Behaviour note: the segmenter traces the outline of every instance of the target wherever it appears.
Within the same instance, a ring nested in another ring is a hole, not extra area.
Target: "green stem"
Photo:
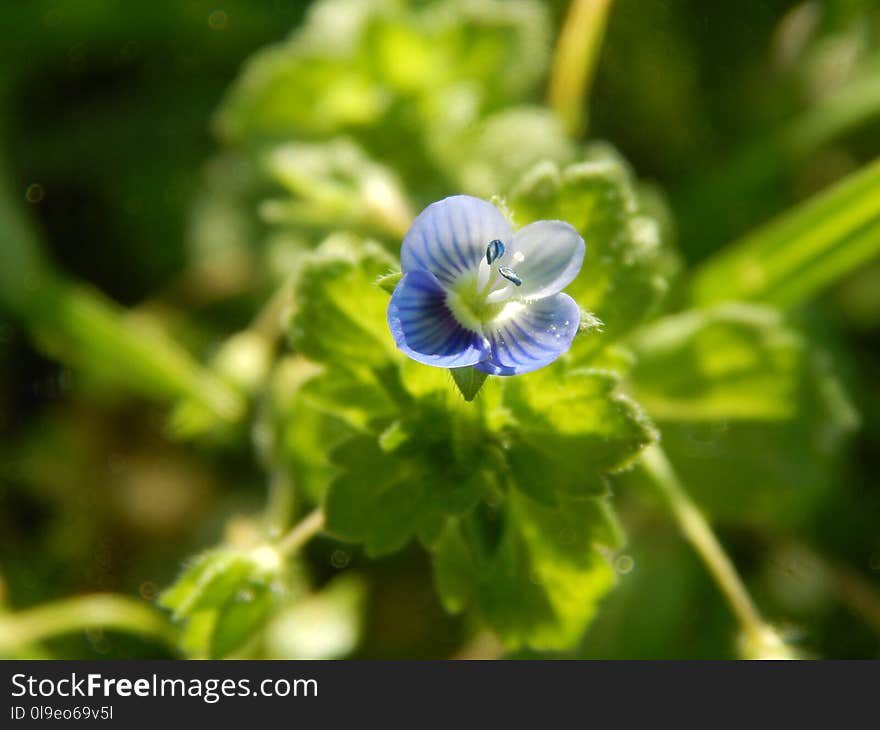
[[[741,652],[748,658],[793,658],[792,654],[775,630],[764,621],[730,559],[706,519],[693,502],[676,475],[672,465],[661,448],[655,444],[645,450],[640,463],[643,470],[668,505],[682,532],[698,554],[727,601],[742,630]]]
[[[323,530],[325,523],[325,516],[323,509],[319,507],[294,526],[286,535],[279,540],[275,547],[278,553],[283,557],[288,557],[294,554],[311,539]]]
[[[269,486],[266,510],[266,529],[270,538],[275,539],[286,529],[295,504],[295,492],[292,480],[287,469],[279,467],[272,470],[269,480]]]
[[[172,647],[176,647],[177,634],[175,629],[161,612],[136,599],[114,594],[94,594],[85,596],[61,600],[16,613],[0,613],[0,654],[7,654],[24,649],[40,641],[59,635],[79,632],[91,628],[102,628],[130,633],[156,639]]]
[[[572,0],[560,33],[555,52],[548,93],[548,102],[563,121],[569,134],[576,136],[586,131],[586,104],[595,70],[612,0]]]

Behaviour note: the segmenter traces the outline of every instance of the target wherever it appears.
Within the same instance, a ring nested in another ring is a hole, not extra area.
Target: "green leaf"
[[[298,402],[279,426],[281,430],[279,436],[281,456],[279,460],[289,466],[294,483],[301,489],[311,503],[316,504],[322,500],[332,479],[339,470],[331,463],[328,452],[354,435],[355,430],[342,419],[318,410],[304,402]]]
[[[255,635],[266,622],[277,602],[278,597],[268,585],[254,584],[242,588],[218,610],[210,639],[208,657],[216,659],[223,658],[239,648]]]
[[[686,541],[674,535],[674,527],[660,528],[633,530],[625,550],[632,567],[608,596],[577,650],[577,659],[682,659],[732,657],[729,609],[718,595],[717,588],[707,579],[704,566],[694,558],[693,549]],[[694,631],[695,616],[699,616],[701,631]],[[800,571],[796,577],[803,580]]]
[[[460,368],[452,368],[450,372],[455,383],[462,395],[466,401],[472,401],[480,390],[488,375],[471,367],[464,367]]]
[[[451,88],[465,87],[472,102],[461,111],[495,108],[527,94],[544,73],[548,58],[548,13],[540,3],[523,0],[513,2],[498,0],[448,0],[417,8],[390,0],[323,0],[313,5],[306,23],[289,40],[258,53],[250,60],[225,100],[216,121],[221,134],[229,140],[330,136],[342,132],[355,133],[379,147],[398,144],[399,138],[380,140],[366,131],[372,126],[398,130],[410,138],[421,136],[422,119],[431,120],[434,97]]]
[[[394,376],[394,368],[390,368],[375,373],[363,373],[361,377],[355,378],[344,372],[336,371],[327,372],[306,382],[300,387],[299,400],[320,411],[338,417],[354,428],[364,429],[376,420],[392,418],[397,412],[397,406],[385,390],[385,380]]]
[[[510,379],[504,383],[504,403],[511,420],[504,428],[507,458],[515,485],[535,499],[552,504],[558,494],[585,496],[604,494],[607,490],[604,475],[626,467],[636,458],[641,449],[657,437],[653,427],[635,402],[618,391],[619,376],[611,371],[584,368],[568,370],[564,363],[558,363],[531,374]]]
[[[791,210],[784,213],[739,241],[723,249],[703,264],[694,275],[691,285],[692,298],[695,304],[704,305],[727,300],[747,300],[787,307],[797,305],[880,253],[880,196],[876,193],[880,182],[880,159]]]
[[[222,547],[202,553],[184,571],[172,587],[163,592],[159,598],[160,605],[173,610],[175,619],[185,618],[201,610],[217,608],[224,604],[246,583],[275,579],[281,567],[280,559],[269,547],[249,550]]]
[[[764,312],[749,326],[741,317],[737,323],[709,318],[706,326],[695,329],[695,341],[684,340],[681,355],[668,354],[685,373],[693,371],[706,399],[701,405],[696,393],[683,392],[684,383],[676,384],[653,371],[662,366],[663,355],[649,364],[652,374],[643,383],[635,383],[635,391],[659,408],[656,417],[663,436],[663,448],[681,479],[698,503],[717,519],[786,530],[794,528],[813,515],[834,483],[844,438],[858,425],[858,417],[833,371],[828,356],[807,346],[807,341],[785,327],[776,314]],[[723,349],[717,380],[704,370],[700,359],[715,354],[702,352],[699,343],[705,334],[724,333],[717,345]],[[730,365],[725,354],[738,354],[740,370]],[[691,365],[684,360],[689,355],[698,359]],[[748,364],[753,359],[761,364],[753,367]],[[725,319],[732,309],[723,308]]]
[[[396,85],[405,92],[431,96],[437,89],[467,84],[481,86],[487,108],[495,108],[525,97],[542,78],[549,59],[549,19],[547,10],[541,3],[528,0],[448,0],[425,6],[423,10],[401,18],[407,27],[408,42],[394,46],[381,37],[381,23],[371,27],[377,35],[368,40],[368,52],[375,53],[377,43],[385,48],[382,76],[389,79],[406,74],[406,83]],[[418,64],[414,62],[417,53],[433,56],[432,63]]]
[[[377,277],[387,272],[395,261],[375,245],[344,237],[330,239],[304,263],[297,279],[294,316],[291,320],[289,334],[295,348],[312,360],[366,377],[375,369],[386,367],[398,354],[387,324],[388,297],[375,283]]]
[[[294,482],[313,504],[320,502],[335,471],[329,460],[328,451],[355,433],[356,428],[352,423],[367,420],[357,406],[377,394],[372,390],[363,387],[356,391],[358,398],[347,404],[346,410],[327,407],[327,395],[316,381],[328,378],[322,368],[297,356],[289,356],[281,360],[274,370],[267,402],[269,427],[266,431],[265,453],[268,460],[288,469]],[[334,380],[349,383],[351,379],[338,371]]]
[[[787,327],[780,312],[752,305],[732,303],[708,310],[694,310],[660,319],[638,332],[629,342],[636,356],[636,361],[630,376],[635,397],[656,420],[686,422],[686,421],[781,420],[793,417],[797,408],[798,387],[806,362],[805,353],[807,346],[803,338]]]
[[[159,597],[159,604],[173,610],[174,619],[182,619],[200,610],[219,607],[227,601],[251,575],[255,568],[249,554],[229,549],[221,549],[202,554],[178,579],[176,583]]]
[[[621,533],[605,501],[601,499],[564,499],[555,507],[547,507],[513,491],[499,516],[501,534],[496,540],[486,539],[485,531],[474,517],[448,522],[441,537],[432,548],[438,590],[448,611],[460,611],[471,602],[508,649],[527,647],[537,650],[562,650],[571,648],[577,643],[596,611],[597,602],[614,584],[614,574],[604,555],[621,545]]]
[[[603,335],[591,338],[590,345],[597,348],[622,335],[645,319],[658,305],[678,267],[677,257],[670,251],[667,230],[655,216],[656,198],[646,201],[639,194],[629,170],[619,156],[608,148],[595,146],[588,150],[584,161],[561,168],[552,162],[542,162],[526,173],[507,198],[517,224],[521,226],[536,220],[555,219],[567,221],[579,231],[586,243],[586,254],[580,274],[565,290],[583,307],[593,313],[604,323]]]
[[[466,467],[451,461],[449,451],[439,447],[433,455],[430,441],[416,453],[406,453],[405,448],[390,454],[385,452],[374,437],[362,436],[346,441],[335,450],[332,460],[342,471],[331,483],[326,499],[327,531],[343,539],[363,543],[368,554],[377,555],[398,550],[415,535],[429,541],[445,516],[467,513],[480,500],[483,478],[477,462]]]
[[[182,628],[180,640],[180,648],[185,656],[193,658],[208,658],[211,638],[216,625],[217,611],[209,610],[192,615]]]
[[[188,655],[196,657],[220,658],[237,649],[258,631],[274,606],[287,577],[281,557],[269,545],[247,550],[229,547],[222,547],[203,553],[185,570],[176,583],[159,597],[159,604],[172,610],[175,620],[186,622],[181,637],[181,647]]]
[[[388,99],[368,68],[359,63],[356,56],[355,39],[335,39],[328,37],[322,42],[309,25],[285,43],[266,48],[250,58],[241,76],[228,92],[215,120],[218,131],[228,141],[241,141],[248,137],[259,139],[298,136],[325,136],[377,123],[387,111]]]
[[[457,182],[461,191],[488,199],[506,189],[524,173],[543,160],[561,164],[569,163],[575,156],[575,144],[566,136],[561,122],[555,114],[543,107],[515,107],[505,109],[459,131],[448,127],[436,130],[429,138],[432,156],[443,168],[449,178]]]
[[[265,166],[272,178],[279,183],[292,195],[288,198],[277,198],[265,201],[261,207],[262,217],[270,223],[299,225],[303,227],[336,230],[344,228],[398,238],[404,235],[413,217],[397,176],[386,167],[370,159],[358,145],[346,139],[337,138],[324,143],[289,142],[278,146],[265,155]]]
[[[440,0],[430,3],[402,3],[395,0],[322,0],[312,5],[306,21],[287,41],[254,54],[224,100],[214,123],[220,136],[229,143],[261,151],[265,145],[294,139],[319,141],[341,136],[353,139],[373,158],[392,168],[425,203],[464,188],[459,175],[470,158],[460,156],[465,147],[479,153],[474,137],[477,128],[491,147],[490,132],[481,121],[500,110],[529,99],[548,67],[550,43],[549,10],[536,0]],[[545,133],[518,139],[518,148],[534,158],[539,150],[557,149]],[[482,184],[487,165],[475,161],[476,173],[466,176]],[[547,114],[541,132],[556,123]],[[504,133],[510,127],[493,125]],[[523,160],[522,153],[508,156]]]

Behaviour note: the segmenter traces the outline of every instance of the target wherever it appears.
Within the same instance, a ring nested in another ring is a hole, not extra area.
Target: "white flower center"
[[[464,327],[483,336],[514,316],[526,306],[524,302],[512,298],[517,288],[523,282],[512,268],[501,263],[505,250],[504,244],[498,240],[493,240],[487,247],[486,257],[481,260],[478,270],[461,277],[447,292],[446,303],[456,320]],[[517,251],[511,258],[520,263],[525,257]]]

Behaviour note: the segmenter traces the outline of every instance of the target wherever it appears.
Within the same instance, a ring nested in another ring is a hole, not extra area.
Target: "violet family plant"
[[[330,623],[358,626],[362,586],[340,578],[315,590],[301,548],[318,534],[378,557],[417,543],[430,554],[437,594],[449,612],[467,612],[507,650],[574,650],[617,578],[614,564],[627,539],[615,507],[615,492],[658,493],[731,604],[743,656],[795,656],[795,652],[761,616],[701,510],[750,523],[783,512],[792,523],[828,485],[837,447],[857,419],[829,365],[788,312],[880,247],[880,207],[870,191],[880,177],[876,163],[717,255],[695,271],[684,271],[673,246],[674,226],[660,192],[638,180],[623,158],[606,142],[584,143],[581,116],[608,4],[574,2],[559,42],[551,43],[546,5],[528,0],[446,0],[417,6],[391,0],[319,0],[289,39],[250,58],[213,120],[224,147],[207,167],[188,242],[195,267],[218,261],[255,260],[267,303],[247,329],[230,336],[203,367],[168,342],[134,341],[113,308],[66,283],[49,280],[64,316],[48,322],[61,334],[60,356],[83,366],[139,358],[140,373],[120,376],[130,386],[174,405],[169,428],[175,438],[221,445],[251,438],[269,488],[266,511],[193,558],[157,601],[175,624],[151,617],[184,657],[264,656],[274,637],[322,636]],[[345,656],[354,640],[290,648],[287,655]],[[706,430],[714,432],[714,452],[694,458],[689,446]],[[94,345],[96,323],[108,337]],[[549,77],[549,103],[538,102]]]

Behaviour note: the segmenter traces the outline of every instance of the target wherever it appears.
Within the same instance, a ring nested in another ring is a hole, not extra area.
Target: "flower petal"
[[[504,265],[512,269],[522,281],[522,285],[515,290],[515,295],[524,299],[539,299],[559,292],[576,277],[581,268],[585,252],[585,243],[574,227],[567,223],[555,220],[534,222],[517,231],[503,259]]]
[[[484,337],[460,325],[445,304],[446,291],[434,275],[427,271],[411,270],[403,276],[394,291],[388,309],[388,323],[397,346],[412,359],[425,364],[448,368],[472,365],[488,356]]]
[[[403,272],[419,269],[429,271],[444,285],[451,285],[464,273],[477,271],[480,261],[485,258],[488,245],[492,240],[500,240],[506,245],[512,238],[512,232],[506,219],[496,207],[481,199],[464,195],[445,198],[428,206],[417,217],[404,238],[401,251],[401,263]]]
[[[488,336],[491,348],[491,358],[475,364],[476,369],[490,374],[503,375],[512,375],[530,372],[549,364],[570,348],[574,336],[578,329],[580,318],[580,309],[574,300],[566,294],[559,293],[533,302],[520,304],[521,308],[498,325]]]

